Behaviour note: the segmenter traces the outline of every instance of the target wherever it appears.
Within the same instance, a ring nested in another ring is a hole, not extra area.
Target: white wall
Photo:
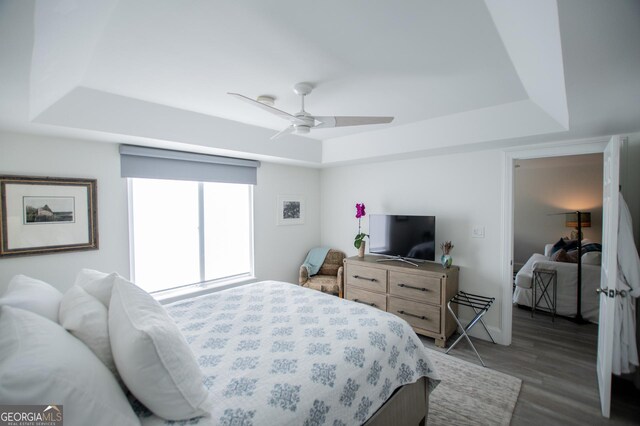
[[[554,214],[577,210],[591,212],[591,227],[583,230],[584,237],[594,242],[601,242],[602,226],[602,179],[603,171],[602,154],[590,154],[578,156],[556,157],[516,161],[519,167],[514,169],[514,260],[516,265],[525,263],[533,253],[543,253],[545,244],[554,243],[562,237],[571,235],[572,229],[565,227],[565,216]]]
[[[12,276],[19,273],[25,274],[48,282],[60,289],[64,290],[71,286],[76,273],[79,269],[86,267],[104,271],[116,271],[126,277],[129,275],[127,192],[126,181],[120,177],[118,145],[8,133],[0,133],[0,174],[93,178],[97,179],[99,243],[99,250],[84,251],[56,254],[0,258],[0,294]]]
[[[436,259],[440,256],[439,243],[450,239],[455,245],[452,255],[455,265],[460,266],[460,289],[497,298],[496,303],[486,317],[486,321],[499,338],[502,287],[500,258],[501,240],[501,187],[502,165],[501,154],[496,151],[479,152],[332,168],[323,170],[321,179],[322,203],[321,225],[322,229],[322,244],[343,250],[349,255],[356,255],[356,250],[353,246],[353,239],[357,231],[357,220],[355,216],[355,203],[364,202],[367,207],[367,214],[375,213],[429,215],[436,215]],[[471,238],[473,226],[485,226],[485,238]],[[368,231],[368,221],[366,216],[363,223],[364,231]],[[464,317],[471,317],[466,311]]]
[[[299,268],[305,258],[308,251],[320,243],[320,170],[315,169],[281,165],[263,162],[258,170],[258,183],[254,191],[255,263],[256,277],[260,280],[271,279],[297,283]],[[302,195],[305,201],[305,224],[277,226],[277,195]]]
[[[637,166],[640,162],[640,133],[635,133],[628,136],[628,144],[621,157],[621,172],[620,181],[622,188],[622,193],[629,208],[631,214],[636,248],[640,251],[640,167]],[[640,315],[636,315],[636,337],[639,350],[640,352]],[[636,370],[635,374],[627,376],[634,381],[636,388],[640,389],[640,370]],[[640,299],[636,299],[636,312],[640,312]]]
[[[640,133],[635,133],[628,136],[628,144],[625,151],[622,152],[621,161],[621,176],[620,182],[622,186],[622,193],[627,203],[632,216],[634,235],[637,248],[640,249],[640,167],[637,166],[640,162]]]
[[[0,258],[0,295],[12,276],[19,273],[26,274],[50,283],[63,291],[70,287],[78,270],[85,267],[106,271],[116,271],[125,277],[129,277],[129,251],[127,193],[126,180],[120,177],[120,162],[117,144],[94,142],[10,133],[0,133],[0,174],[97,178],[98,182],[98,221],[100,240],[100,250],[30,256]],[[258,184],[254,189],[255,271],[258,279],[273,279],[296,282],[298,269],[309,249],[320,242],[319,208],[320,204],[320,171],[315,169],[286,166],[263,162],[258,171]],[[306,200],[306,219],[304,225],[276,226],[276,200],[278,194],[302,194]]]

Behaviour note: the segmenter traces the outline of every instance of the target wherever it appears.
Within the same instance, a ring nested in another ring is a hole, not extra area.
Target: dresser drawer
[[[386,295],[382,294],[375,293],[351,286],[348,286],[345,295],[346,299],[356,302],[365,304],[386,311]]]
[[[436,333],[440,333],[440,307],[389,296],[388,299],[388,312],[397,315],[405,320],[414,327],[421,328]]]
[[[358,266],[349,264],[347,267],[347,272],[346,281],[347,285],[353,285],[362,288],[380,292],[386,293],[387,289],[387,270],[382,269]]]
[[[394,271],[390,271],[389,278],[389,293],[397,296],[409,298],[422,302],[426,302],[439,304],[441,299],[441,279],[427,276]]]

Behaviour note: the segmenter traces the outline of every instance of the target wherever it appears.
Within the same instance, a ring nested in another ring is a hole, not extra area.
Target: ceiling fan
[[[236,98],[249,103],[273,114],[290,121],[291,125],[270,138],[275,139],[290,133],[299,134],[308,134],[312,128],[327,128],[389,123],[395,118],[393,117],[342,116],[314,116],[305,111],[304,106],[304,97],[312,92],[313,86],[308,83],[297,83],[293,89],[294,93],[301,96],[301,110],[293,115],[262,102],[254,100],[250,98],[237,93],[228,93]],[[273,102],[273,98],[265,97],[259,97],[269,101]]]

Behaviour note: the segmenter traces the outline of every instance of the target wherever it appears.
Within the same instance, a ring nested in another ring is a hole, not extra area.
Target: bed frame
[[[394,392],[390,398],[384,403],[364,425],[369,426],[404,425],[409,426],[426,425],[428,412],[429,396],[427,388],[428,384],[428,378],[422,377],[417,382],[403,386]]]

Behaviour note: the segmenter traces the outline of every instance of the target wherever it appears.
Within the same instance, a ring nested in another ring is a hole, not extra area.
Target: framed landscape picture
[[[279,195],[277,201],[277,205],[278,225],[293,225],[304,224],[304,197],[297,195]]]
[[[31,255],[69,251],[98,249],[97,206],[97,181],[92,179],[11,176],[0,176],[0,256]]]

